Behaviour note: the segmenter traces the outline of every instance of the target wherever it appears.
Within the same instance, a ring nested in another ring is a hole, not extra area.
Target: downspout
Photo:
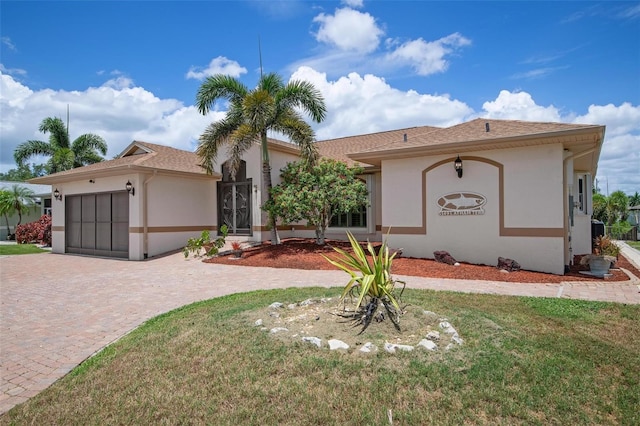
[[[569,222],[570,212],[571,206],[569,205],[568,188],[569,184],[567,181],[570,177],[573,181],[573,170],[571,177],[567,176],[567,165],[569,161],[592,153],[597,150],[597,145],[590,149],[576,154],[572,154],[563,159],[563,181],[564,229],[564,261],[565,267],[571,264],[573,257],[573,253],[571,241],[572,236],[571,231],[572,226]]]
[[[154,170],[153,175],[151,176],[143,182],[143,253],[144,259],[148,259],[148,183],[155,178],[157,174],[157,170]]]

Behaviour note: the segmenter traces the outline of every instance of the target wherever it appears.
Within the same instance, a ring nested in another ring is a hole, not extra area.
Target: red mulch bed
[[[626,281],[630,279],[622,270],[611,269],[612,277],[603,279],[580,274],[579,270],[588,270],[588,267],[580,266],[578,258],[570,272],[564,275],[557,275],[523,270],[509,273],[502,272],[494,266],[462,263],[458,267],[437,262],[432,259],[413,258],[399,256],[394,259],[392,267],[392,274],[437,278],[463,279],[529,283],[557,283],[565,281],[593,281],[597,282]],[[313,270],[332,270],[337,269],[323,258],[321,254],[335,257],[337,253],[331,247],[336,246],[347,250],[351,249],[348,242],[328,240],[326,246],[319,246],[311,239],[299,239],[293,238],[283,240],[281,245],[272,245],[268,242],[249,248],[245,249],[240,259],[234,259],[230,256],[220,256],[205,260],[205,262],[241,266],[255,266],[281,268],[291,268]],[[616,265],[631,271],[635,275],[640,277],[640,272],[629,263],[626,258],[620,256]]]

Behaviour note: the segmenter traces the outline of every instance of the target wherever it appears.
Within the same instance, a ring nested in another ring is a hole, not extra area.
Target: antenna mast
[[[263,69],[261,51],[261,45],[260,38],[258,35],[259,53],[260,73],[260,76],[262,80],[263,74]]]
[[[67,138],[69,142],[69,104],[67,104],[67,127],[66,125],[67,131]]]

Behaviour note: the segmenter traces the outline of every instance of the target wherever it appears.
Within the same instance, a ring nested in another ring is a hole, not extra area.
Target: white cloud
[[[300,67],[290,78],[312,82],[324,96],[328,114],[324,122],[315,126],[318,140],[422,125],[447,126],[462,122],[473,110],[463,102],[451,99],[445,95],[437,95],[421,94],[414,91],[404,92],[393,88],[382,78],[369,74],[362,76],[354,72],[330,82],[325,73],[321,73],[308,67]]]
[[[364,1],[362,0],[342,0],[342,3],[352,8],[362,8],[364,5]]]
[[[460,48],[471,44],[471,41],[458,33],[454,33],[435,41],[427,42],[421,38],[403,43],[392,52],[387,55],[387,60],[402,65],[412,67],[418,75],[428,75],[446,71],[449,64],[445,57]]]
[[[221,111],[213,111],[206,116],[200,115],[194,106],[184,106],[180,101],[173,99],[161,99],[142,87],[136,87],[130,79],[119,77],[108,81],[99,87],[91,87],[81,91],[33,90],[5,74],[0,74],[0,106],[3,118],[0,124],[2,139],[0,150],[0,168],[4,171],[15,167],[13,152],[17,145],[31,139],[46,140],[47,136],[37,131],[40,123],[45,117],[60,117],[66,120],[67,104],[70,108],[70,134],[73,139],[85,133],[92,133],[102,136],[109,146],[108,160],[118,154],[135,139],[167,145],[186,150],[194,150],[199,136],[208,124],[222,116]]]
[[[537,105],[529,93],[523,92],[511,92],[506,90],[502,90],[494,101],[488,101],[483,104],[483,109],[485,112],[481,114],[482,117],[498,119],[510,119],[549,122],[556,122],[561,121],[560,112],[552,105],[546,107]]]
[[[15,45],[11,40],[9,37],[4,36],[4,37],[1,38],[2,45],[3,43],[8,49],[13,51],[17,51],[17,49]]]
[[[606,131],[607,135],[615,136],[630,133],[640,133],[640,106],[633,106],[630,102],[626,102],[618,106],[608,104],[603,106],[593,105],[589,106],[587,114],[576,117],[574,122],[588,124],[605,124],[608,126]],[[640,144],[636,150],[640,152]]]
[[[534,79],[543,78],[559,70],[567,69],[569,66],[562,66],[558,67],[549,67],[539,68],[524,72],[514,74],[510,77],[513,79],[527,79],[529,80]]]
[[[202,80],[209,76],[212,76],[216,74],[222,74],[229,75],[236,78],[243,74],[247,73],[247,69],[243,67],[237,62],[222,56],[219,56],[211,60],[207,68],[192,66],[186,75],[186,78],[193,79]]]
[[[315,35],[317,41],[329,44],[342,50],[360,53],[369,53],[375,51],[379,44],[380,38],[385,32],[376,24],[376,20],[370,14],[357,11],[350,8],[342,8],[336,10],[335,15],[329,15],[322,13],[316,16],[313,21],[319,23],[320,27]]]
[[[640,191],[640,106],[634,106],[630,103],[626,102],[618,106],[611,104],[602,106],[590,105],[587,114],[575,118],[573,122],[588,124],[600,124],[606,126],[605,138],[600,157],[598,172],[601,190],[606,194],[606,189],[604,185],[608,185],[610,192],[620,189],[629,194]]]
[[[7,69],[4,65],[0,63],[0,72],[11,75],[19,75],[23,76],[27,74],[26,70],[15,68],[11,69]]]
[[[630,8],[624,9],[621,13],[620,11],[619,17],[626,19],[631,19],[640,18],[640,4],[635,4],[635,5],[628,7]]]

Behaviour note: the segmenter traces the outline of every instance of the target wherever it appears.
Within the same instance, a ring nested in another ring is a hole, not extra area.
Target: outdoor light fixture
[[[53,193],[55,199],[61,201],[62,199],[62,195],[58,189],[56,188]]]
[[[125,187],[128,193],[133,196],[135,195],[135,189],[130,181],[127,181],[126,185],[125,183]]]
[[[458,155],[456,159],[454,162],[454,167],[457,173],[459,178],[461,178],[463,174],[462,161]]]

